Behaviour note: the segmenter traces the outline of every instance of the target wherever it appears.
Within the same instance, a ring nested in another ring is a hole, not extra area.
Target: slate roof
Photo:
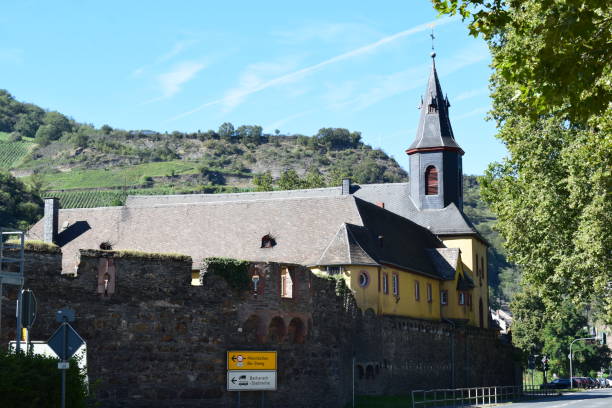
[[[447,98],[444,97],[435,67],[435,60],[432,60],[432,66],[425,94],[420,106],[421,113],[415,140],[406,151],[439,147],[444,147],[456,149],[464,153],[455,140],[450,121],[448,109],[450,105]]]
[[[434,248],[425,250],[426,251],[439,275],[443,277],[446,280],[453,280],[455,276],[455,272],[457,269],[460,257],[460,250],[457,248]]]
[[[386,209],[429,229],[436,235],[477,235],[483,242],[487,243],[466,216],[454,203],[442,209],[419,210],[410,198],[409,183],[386,183],[382,184],[375,184],[351,185],[351,194],[371,203],[383,203]],[[214,194],[193,194],[158,196],[147,195],[143,196],[129,196],[126,203],[126,207],[147,206],[165,204],[192,203],[269,199],[331,197],[341,196],[341,187],[263,192]]]
[[[220,256],[259,261],[286,262],[307,265],[334,264],[351,264],[374,265],[383,263],[441,279],[425,249],[442,248],[443,244],[428,230],[398,215],[351,195],[200,202],[59,210],[59,225],[69,225],[58,237],[64,256],[63,270],[71,273],[77,262],[78,250],[96,248],[103,242],[110,242],[115,250],[137,250],[151,252],[174,252],[192,256],[196,267],[204,257]],[[41,220],[28,233],[28,239],[41,239],[43,224]],[[268,234],[275,238],[277,244],[271,248],[261,248],[261,238]]]

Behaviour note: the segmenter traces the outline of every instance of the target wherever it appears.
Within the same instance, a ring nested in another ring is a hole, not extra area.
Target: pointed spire
[[[422,97],[420,118],[416,137],[414,141],[407,150],[408,155],[422,149],[431,150],[443,149],[446,150],[456,150],[463,154],[463,151],[455,141],[449,117],[448,109],[450,105],[447,97],[445,98],[440,85],[435,64],[435,52],[431,52],[432,65],[424,98]],[[432,32],[432,51],[434,37]]]

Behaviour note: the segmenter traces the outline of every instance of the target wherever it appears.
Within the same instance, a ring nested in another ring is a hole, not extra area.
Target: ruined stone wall
[[[55,312],[64,306],[76,310],[77,320],[72,325],[88,343],[88,375],[97,399],[103,407],[228,407],[235,401],[237,394],[226,391],[226,351],[231,350],[278,350],[278,391],[265,393],[266,406],[289,407],[339,407],[350,397],[352,315],[356,310],[345,307],[343,298],[335,297],[335,282],[316,278],[305,268],[289,264],[295,283],[294,298],[281,298],[278,291],[280,264],[253,264],[249,273],[257,273],[263,278],[257,298],[250,293],[236,293],[219,277],[206,277],[203,286],[191,286],[191,260],[120,256],[112,252],[82,251],[77,278],[60,274],[61,255],[27,253],[26,286],[35,292],[38,302],[38,316],[31,334],[33,340],[47,340],[57,327]],[[15,290],[8,290],[9,300],[3,303],[2,345],[15,338]],[[107,272],[109,258],[115,269],[115,288],[112,294],[98,293],[100,271]],[[262,397],[260,392],[243,392],[241,396],[242,407],[258,406]],[[284,324],[274,336],[268,331],[274,318]],[[302,325],[290,324],[299,320]]]
[[[352,357],[358,362],[356,386],[358,394],[407,394],[413,388],[450,387],[451,381],[450,355],[454,355],[455,385],[513,384],[511,354],[490,331],[474,329],[452,331],[448,324],[393,317],[362,316],[353,299],[336,280],[317,277],[301,266],[264,263],[251,263],[248,274],[261,276],[257,293],[233,291],[222,277],[205,276],[202,286],[191,286],[191,260],[154,255],[138,256],[106,251],[82,251],[77,276],[61,275],[61,254],[28,252],[26,265],[27,287],[35,291],[38,302],[38,316],[31,334],[34,340],[47,340],[56,328],[55,311],[68,306],[76,311],[77,319],[73,326],[88,343],[88,377],[101,407],[227,407],[235,403],[238,394],[226,391],[226,351],[231,350],[278,350],[278,391],[264,393],[265,407],[343,407],[352,394]],[[0,341],[3,346],[15,337],[14,301],[16,292],[9,290],[10,300],[3,303]],[[293,298],[280,297],[280,275],[283,268],[289,268],[293,282]],[[260,406],[261,392],[243,392],[240,399],[243,407]],[[115,280],[105,287],[103,279],[107,272]],[[454,346],[451,354],[451,332]]]

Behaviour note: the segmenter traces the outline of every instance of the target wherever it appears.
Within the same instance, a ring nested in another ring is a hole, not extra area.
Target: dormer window
[[[428,166],[425,171],[425,191],[426,195],[438,195],[438,174],[437,169],[433,166]]]
[[[269,233],[261,238],[261,248],[271,248],[275,246],[276,245],[276,241]]]

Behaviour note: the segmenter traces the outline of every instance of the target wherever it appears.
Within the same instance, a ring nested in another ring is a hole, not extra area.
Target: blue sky
[[[287,134],[314,134],[320,127],[342,127],[362,132],[365,142],[384,150],[407,168],[406,148],[414,137],[419,112],[416,108],[426,85],[431,59],[430,23],[435,22],[437,66],[442,86],[451,103],[451,118],[456,138],[465,151],[464,170],[466,174],[481,174],[491,161],[502,159],[506,149],[494,138],[495,126],[484,119],[490,106],[487,89],[490,58],[485,42],[468,36],[464,23],[456,19],[439,19],[428,0],[363,2],[347,1],[248,1],[61,1],[57,2],[22,0],[0,4],[0,84],[18,99],[61,112],[83,122],[126,129],[178,130],[185,131],[216,129],[221,123],[258,124],[271,133],[276,128]]]

